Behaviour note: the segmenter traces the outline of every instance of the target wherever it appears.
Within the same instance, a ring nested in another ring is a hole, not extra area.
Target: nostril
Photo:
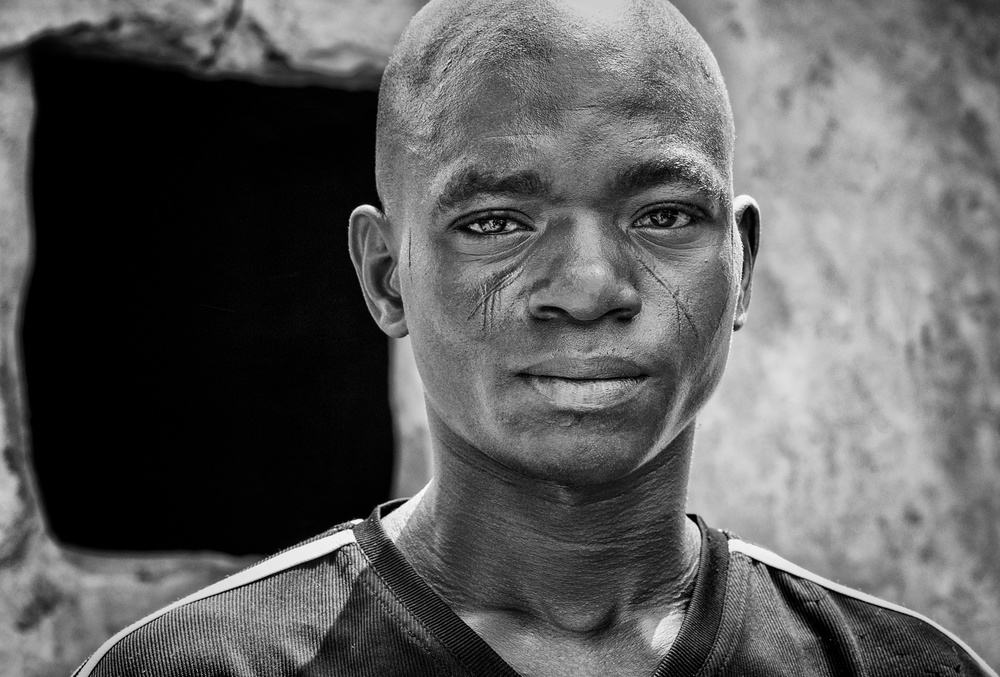
[[[609,314],[622,321],[628,321],[638,315],[641,308],[641,301],[636,292],[634,301],[630,300],[624,303]]]
[[[529,298],[529,308],[532,315],[541,320],[567,319],[583,322],[595,321],[604,318],[612,318],[625,321],[635,317],[641,310],[641,299],[638,292],[630,282],[616,275],[601,274],[584,277],[576,276],[570,279],[554,280],[534,291]]]

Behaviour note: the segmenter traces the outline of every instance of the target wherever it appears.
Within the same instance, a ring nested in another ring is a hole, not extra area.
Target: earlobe
[[[402,338],[408,334],[399,282],[397,250],[390,224],[384,214],[371,205],[361,205],[351,213],[349,231],[349,244],[350,254],[369,310],[379,327],[391,338]]]
[[[734,199],[734,220],[741,239],[743,256],[742,261],[740,289],[733,329],[737,331],[746,323],[751,293],[751,288],[753,269],[757,254],[759,241],[760,219],[759,207],[754,199],[747,195],[741,195]]]

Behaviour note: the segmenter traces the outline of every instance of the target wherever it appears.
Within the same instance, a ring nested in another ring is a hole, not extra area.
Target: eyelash
[[[634,221],[634,227],[644,228],[648,228],[656,230],[669,230],[682,228],[687,226],[696,221],[698,217],[683,208],[676,206],[666,206],[652,209],[644,213]],[[679,225],[673,225],[667,226],[651,224],[647,226],[637,225],[642,221],[662,214],[666,214],[670,215],[676,219],[687,220]]]
[[[506,214],[483,214],[462,223],[458,229],[475,237],[487,238],[504,236],[519,232],[533,230],[519,220]],[[670,230],[683,228],[698,220],[699,216],[679,206],[665,206],[648,210],[633,221],[633,227],[657,230]],[[495,232],[480,232],[472,229],[472,225],[487,223],[489,222],[504,222],[508,225],[513,224],[515,229]],[[684,220],[680,225],[637,225],[642,221],[664,214],[670,215],[676,220]]]
[[[477,237],[495,237],[509,235],[518,232],[531,230],[518,220],[506,214],[485,214],[469,220],[459,226],[459,230]],[[504,222],[518,226],[512,230],[497,232],[479,232],[470,228],[476,224],[481,224],[488,222]]]

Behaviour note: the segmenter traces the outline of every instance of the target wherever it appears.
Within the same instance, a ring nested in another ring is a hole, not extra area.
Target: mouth
[[[520,374],[534,390],[558,409],[581,412],[593,411],[617,406],[634,397],[648,377],[636,363],[618,358],[597,358],[579,359],[555,358],[530,366]]]
[[[644,382],[646,377],[574,379],[550,376],[525,375],[528,382],[537,392],[559,409],[579,411],[592,411],[607,408],[621,404],[631,398]]]

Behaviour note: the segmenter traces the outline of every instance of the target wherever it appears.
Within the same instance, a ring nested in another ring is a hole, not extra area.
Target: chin
[[[650,456],[650,450],[656,447],[656,441],[634,439],[619,433],[612,436],[590,435],[581,435],[579,429],[570,428],[526,435],[523,443],[514,448],[510,447],[503,450],[501,462],[523,475],[542,481],[571,486],[586,486],[606,484],[626,477],[640,468]]]

